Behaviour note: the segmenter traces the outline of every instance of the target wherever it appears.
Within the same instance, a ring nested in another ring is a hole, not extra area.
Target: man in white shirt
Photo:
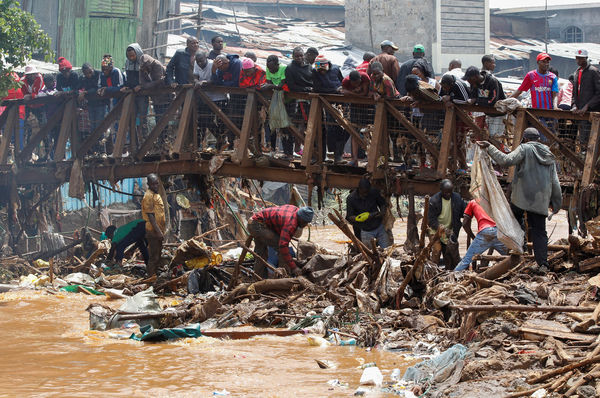
[[[207,53],[202,50],[198,50],[195,55],[194,73],[195,86],[196,90],[200,90],[222,110],[225,112],[227,108],[227,102],[228,98],[226,93],[210,90],[209,86],[213,72],[213,60],[207,59]],[[214,135],[217,140],[217,149],[219,149],[224,138],[224,126],[220,119],[216,117],[216,124],[214,114],[207,104],[200,100],[198,103],[198,144],[202,143],[207,129]]]
[[[464,75],[464,73],[462,69],[462,64],[461,60],[457,59],[453,59],[449,64],[448,71],[443,74],[446,75],[452,75],[456,77],[456,79],[461,79]],[[469,83],[465,81],[465,82],[469,88],[470,87]]]

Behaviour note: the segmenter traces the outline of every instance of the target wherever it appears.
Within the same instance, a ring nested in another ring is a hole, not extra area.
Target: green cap
[[[425,51],[424,45],[418,44],[414,46],[413,51],[413,52],[417,53],[420,52],[424,53]]]

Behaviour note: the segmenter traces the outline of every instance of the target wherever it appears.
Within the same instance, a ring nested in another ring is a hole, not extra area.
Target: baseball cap
[[[588,56],[588,51],[584,49],[578,49],[575,56],[578,57],[583,57],[587,58]]]
[[[383,40],[380,45],[381,47],[386,46],[391,46],[394,50],[398,50],[398,48],[392,41],[388,40]]]
[[[536,57],[536,61],[541,61],[546,59],[550,60],[552,59],[551,56],[546,53],[543,52],[537,55],[539,56]]]
[[[462,80],[466,80],[470,77],[479,75],[480,73],[479,69],[475,66],[471,66],[467,68],[463,77],[462,76]]]
[[[423,45],[422,44],[418,44],[414,46],[413,51],[413,52],[417,53],[421,52],[424,53],[425,51],[425,49]]]

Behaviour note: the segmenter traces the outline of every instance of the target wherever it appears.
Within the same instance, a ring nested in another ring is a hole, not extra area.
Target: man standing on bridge
[[[529,235],[533,241],[535,260],[539,267],[548,265],[547,257],[548,243],[546,228],[546,218],[548,214],[548,207],[551,207],[554,214],[560,210],[562,203],[562,193],[556,169],[555,157],[547,146],[540,142],[540,134],[537,129],[529,127],[524,131],[522,143],[513,151],[506,155],[486,141],[476,143],[481,147],[486,148],[491,158],[499,165],[504,167],[511,166],[516,166],[512,184],[511,203],[511,208],[515,217],[525,232],[524,214],[527,213],[527,222],[529,230]]]
[[[161,253],[166,227],[164,205],[162,198],[159,192],[159,177],[153,173],[147,176],[148,189],[145,194],[142,201],[142,216],[145,221],[146,239],[148,243],[148,255],[147,272],[148,276],[155,276],[160,265]]]
[[[311,222],[315,213],[311,207],[303,207],[299,208],[292,205],[282,205],[284,206],[266,208],[254,214],[248,223],[248,230],[250,234],[254,239],[255,245],[255,252],[266,261],[268,253],[268,247],[277,247],[279,251],[279,266],[284,266],[292,275],[299,275],[300,271],[291,256],[289,246],[290,241],[294,236],[298,237],[301,233],[303,228]],[[265,265],[259,260],[255,259],[254,271],[262,278],[266,278],[268,275]]]

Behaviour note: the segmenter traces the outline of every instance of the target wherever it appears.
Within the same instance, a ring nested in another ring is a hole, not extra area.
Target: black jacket
[[[187,48],[177,50],[171,59],[166,69],[165,83],[169,85],[174,82],[178,84],[184,84],[193,83],[193,64],[191,61],[191,55]]]
[[[307,92],[311,91],[313,86],[312,77],[312,73],[311,66],[307,64],[300,66],[294,61],[286,67],[285,76],[286,82],[291,92]]]
[[[449,95],[452,101],[452,102],[459,101],[465,103],[469,98],[469,92],[470,88],[466,84],[465,82],[460,79],[456,79],[450,90],[451,91],[446,92],[443,87],[440,90],[439,95],[442,96]]]
[[[490,73],[483,71],[481,73],[485,80],[476,88],[472,86],[470,90],[470,98],[475,99],[475,104],[483,106],[493,106],[498,101],[506,98],[500,82]]]
[[[424,58],[413,58],[406,61],[400,65],[400,71],[398,76],[396,80],[396,87],[400,93],[401,97],[407,95],[407,91],[405,87],[406,77],[411,74],[413,66],[417,60],[421,60],[426,63],[427,68],[431,77],[435,77],[432,65]]]
[[[588,107],[588,111],[600,111],[600,72],[596,67],[589,65],[582,71],[581,84],[579,84],[579,69],[574,72],[575,81],[574,79],[573,90],[572,105],[576,105],[577,109],[582,109],[587,103]]]
[[[98,106],[103,105],[105,106],[109,104],[109,100],[100,98],[95,95],[101,86],[101,72],[97,70],[94,70],[92,77],[88,79],[82,74],[79,78],[79,82],[78,86],[80,90],[84,90],[84,91],[91,96],[87,97],[89,106]]]
[[[461,220],[463,216],[467,204],[457,192],[453,192],[451,197],[452,217],[452,222],[453,238],[457,239],[462,226]],[[436,231],[439,225],[438,218],[442,210],[442,198],[441,191],[432,196],[429,202],[428,219],[428,226]]]
[[[56,79],[56,87],[57,91],[62,91],[66,92],[71,91],[77,91],[79,88],[79,78],[78,74],[72,71],[68,79],[66,79],[62,73],[59,73]]]
[[[329,62],[330,68],[326,74],[321,74],[318,70],[314,69],[312,70],[313,80],[313,91],[319,93],[323,93],[328,94],[337,93],[339,88],[342,84],[343,78],[342,74],[338,66],[333,65]]]
[[[372,188],[365,199],[364,199],[359,196],[357,188],[349,194],[346,200],[346,219],[354,225],[365,231],[370,231],[374,230],[380,226],[386,211],[386,203],[379,190]],[[376,218],[370,218],[366,221],[362,222],[352,222],[351,219],[356,216],[364,212],[374,213],[378,211],[381,214]]]

